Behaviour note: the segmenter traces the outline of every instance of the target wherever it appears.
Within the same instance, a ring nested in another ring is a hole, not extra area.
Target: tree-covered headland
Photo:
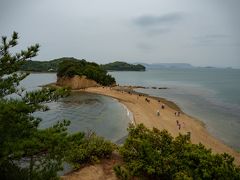
[[[85,76],[89,79],[95,80],[98,84],[106,86],[113,85],[116,83],[115,79],[110,75],[107,72],[107,71],[102,68],[97,64],[92,62],[88,62],[85,60],[79,60],[71,59],[69,60],[65,60],[60,63],[58,67],[57,74],[58,77],[73,77],[74,75]]]

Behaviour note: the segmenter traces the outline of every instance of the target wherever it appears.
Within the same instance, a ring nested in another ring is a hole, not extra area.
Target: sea
[[[123,71],[117,72],[108,72],[114,77],[119,85],[129,85],[142,86],[147,87],[135,89],[136,91],[148,94],[152,96],[161,97],[165,98],[174,102],[186,113],[202,121],[209,132],[214,136],[229,146],[239,151],[240,149],[240,69],[234,69],[201,68],[181,69],[170,69],[149,70],[142,72],[127,72]],[[45,128],[50,126],[62,119],[68,119],[72,122],[69,128],[69,132],[73,132],[82,131],[86,132],[93,131],[102,136],[114,142],[116,142],[127,135],[127,128],[129,123],[132,122],[132,115],[126,107],[110,97],[87,93],[74,92],[69,97],[63,98],[55,102],[49,103],[50,110],[46,112],[36,112],[34,115],[43,119],[39,128]],[[56,74],[52,73],[35,73],[30,75],[20,84],[28,90],[34,90],[40,88],[39,85],[47,84],[56,81]]]

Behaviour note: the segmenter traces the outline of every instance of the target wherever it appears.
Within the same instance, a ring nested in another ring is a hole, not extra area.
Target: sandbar
[[[142,123],[148,128],[152,129],[154,127],[160,130],[166,129],[174,138],[180,134],[187,134],[189,131],[191,135],[191,142],[196,144],[201,143],[207,147],[207,148],[211,148],[214,153],[223,153],[225,152],[231,155],[235,158],[235,163],[239,165],[240,163],[240,153],[231,148],[226,145],[221,141],[211,135],[200,121],[188,115],[183,112],[180,113],[180,116],[176,116],[175,112],[180,110],[168,103],[161,101],[159,103],[158,99],[148,96],[140,96],[134,93],[129,93],[125,91],[120,91],[114,88],[104,87],[91,87],[79,91],[86,91],[84,92],[94,93],[111,97],[117,99],[121,103],[125,105],[133,114],[134,123],[138,124]],[[179,125],[177,125],[177,120],[181,126],[179,129]],[[162,108],[163,103],[165,108],[163,110]],[[161,114],[158,116],[157,111]],[[149,102],[145,100],[148,98]]]

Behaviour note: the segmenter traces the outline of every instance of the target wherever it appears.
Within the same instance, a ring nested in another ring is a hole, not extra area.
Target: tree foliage
[[[62,88],[58,89],[50,88],[45,88],[36,91],[28,92],[18,86],[21,80],[25,78],[28,74],[27,73],[19,72],[20,67],[28,60],[33,57],[36,56],[40,46],[37,44],[28,48],[20,53],[13,54],[10,51],[11,48],[17,45],[18,35],[15,31],[9,41],[6,37],[2,37],[2,45],[0,45],[0,129],[0,180],[9,179],[45,179],[58,179],[57,172],[62,169],[63,162],[70,159],[70,154],[73,149],[79,146],[90,149],[96,149],[96,146],[107,144],[111,147],[104,139],[93,138],[93,141],[79,141],[80,137],[84,137],[84,133],[74,134],[67,134],[67,126],[71,123],[65,120],[45,129],[39,129],[38,127],[41,119],[32,115],[36,111],[45,111],[49,109],[44,103],[54,101],[69,94],[69,90]],[[85,155],[89,158],[94,157],[100,158],[111,152],[108,148],[96,151],[92,150],[90,151],[92,152],[86,151]],[[78,143],[84,143],[89,145],[83,146]],[[11,97],[12,94],[18,95],[18,97]],[[77,163],[83,163],[86,161],[80,161]]]
[[[89,79],[95,80],[99,84],[107,86],[107,85],[111,85],[115,84],[115,80],[111,75],[107,74],[107,71],[103,69],[97,64],[92,62],[88,62],[85,60],[65,60],[59,64],[57,75],[59,77],[67,76],[68,77],[73,77],[74,75],[85,76]]]
[[[98,136],[94,133],[85,134],[81,133],[77,133],[79,134],[74,135],[69,139],[71,143],[69,151],[67,158],[67,161],[73,165],[75,169],[78,169],[82,164],[98,162],[100,159],[109,157],[112,153],[115,148],[115,147],[110,141],[104,140],[104,138]]]
[[[58,67],[60,63],[67,60],[76,61],[83,61],[72,57],[63,57],[61,58],[55,59],[47,61],[39,61],[33,60],[35,61],[30,60],[21,66],[21,70],[24,71],[43,72],[57,72]],[[116,61],[116,62],[105,64],[100,65],[101,67],[102,68],[106,70],[119,71],[145,71],[146,67],[138,63],[137,65],[131,64],[124,62]]]
[[[0,46],[0,98],[4,97],[5,96],[17,92],[16,88],[19,84],[20,81],[25,78],[28,74],[24,73],[17,73],[17,72],[22,65],[26,62],[26,60],[32,57],[36,56],[39,49],[39,45],[37,44],[33,46],[28,47],[27,49],[13,55],[9,51],[9,49],[17,45],[18,34],[15,31],[9,41],[6,36],[2,37],[2,43]]]
[[[31,114],[36,111],[44,111],[48,109],[44,104],[45,103],[55,100],[68,94],[67,89],[62,89],[44,88],[44,89],[31,92],[25,92],[23,88],[18,87],[21,80],[22,80],[28,75],[27,73],[19,72],[20,67],[29,59],[37,55],[39,48],[38,44],[29,47],[19,53],[14,54],[9,50],[17,45],[18,35],[15,31],[9,41],[6,37],[2,37],[2,43],[0,46],[0,110],[0,179],[49,179],[57,176],[57,171],[61,169],[66,146],[65,145],[65,140],[67,136],[66,128],[69,123],[66,120],[51,127],[43,130],[37,129],[41,119],[35,117]],[[12,94],[17,94],[18,98],[11,97]]]
[[[62,61],[70,59],[72,60],[76,60],[75,58],[69,57],[63,57],[61,58],[55,59],[48,61],[39,61],[33,60],[35,61],[31,60],[27,61],[26,63],[22,65],[20,70],[24,71],[37,72],[57,72],[58,66]]]
[[[122,177],[128,177],[129,175],[133,177],[144,177],[147,179],[240,179],[240,168],[234,165],[234,158],[227,154],[212,154],[211,150],[206,148],[201,144],[191,144],[189,135],[180,135],[174,139],[166,130],[160,131],[156,129],[150,130],[145,127],[141,124],[136,127],[132,126],[129,127],[129,134],[127,139],[124,144],[120,149],[120,153],[123,157],[125,163],[125,167],[115,167],[115,170],[118,176],[123,179],[128,179]]]
[[[118,71],[145,71],[146,68],[143,65],[139,64],[135,65],[133,64],[129,64],[125,62],[116,61],[116,62],[106,64],[102,65],[101,65],[103,69],[107,70]]]

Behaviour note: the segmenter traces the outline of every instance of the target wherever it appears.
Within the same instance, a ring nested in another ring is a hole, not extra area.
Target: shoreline
[[[132,112],[127,108],[127,106],[120,102],[116,99],[123,107],[127,113],[127,115],[129,118],[132,124],[136,125],[134,118],[134,116]],[[115,98],[114,97],[114,99],[115,99]]]
[[[235,163],[240,165],[240,153],[225,144],[220,140],[210,134],[207,130],[204,123],[200,120],[196,118],[190,116],[182,111],[175,103],[164,98],[154,97],[150,96],[146,94],[136,92],[131,89],[131,92],[114,88],[104,87],[91,87],[84,90],[73,90],[76,91],[80,91],[98,94],[114,98],[127,107],[127,108],[132,114],[133,120],[135,124],[143,123],[146,127],[150,128],[150,129],[154,127],[160,130],[166,129],[175,138],[179,133],[184,134],[191,132],[191,139],[192,143],[196,144],[201,143],[207,147],[205,148],[211,148],[214,153],[223,153],[225,152],[231,155],[235,158]],[[177,129],[176,120],[180,122],[182,126],[181,129]],[[181,111],[181,116],[175,116],[175,111]],[[160,110],[160,116],[156,115],[157,110]],[[164,109],[160,109],[160,107],[163,103],[165,107]],[[151,101],[149,103],[145,101],[145,97],[146,98]],[[162,102],[158,102],[159,99]],[[141,94],[141,96],[138,95]]]

